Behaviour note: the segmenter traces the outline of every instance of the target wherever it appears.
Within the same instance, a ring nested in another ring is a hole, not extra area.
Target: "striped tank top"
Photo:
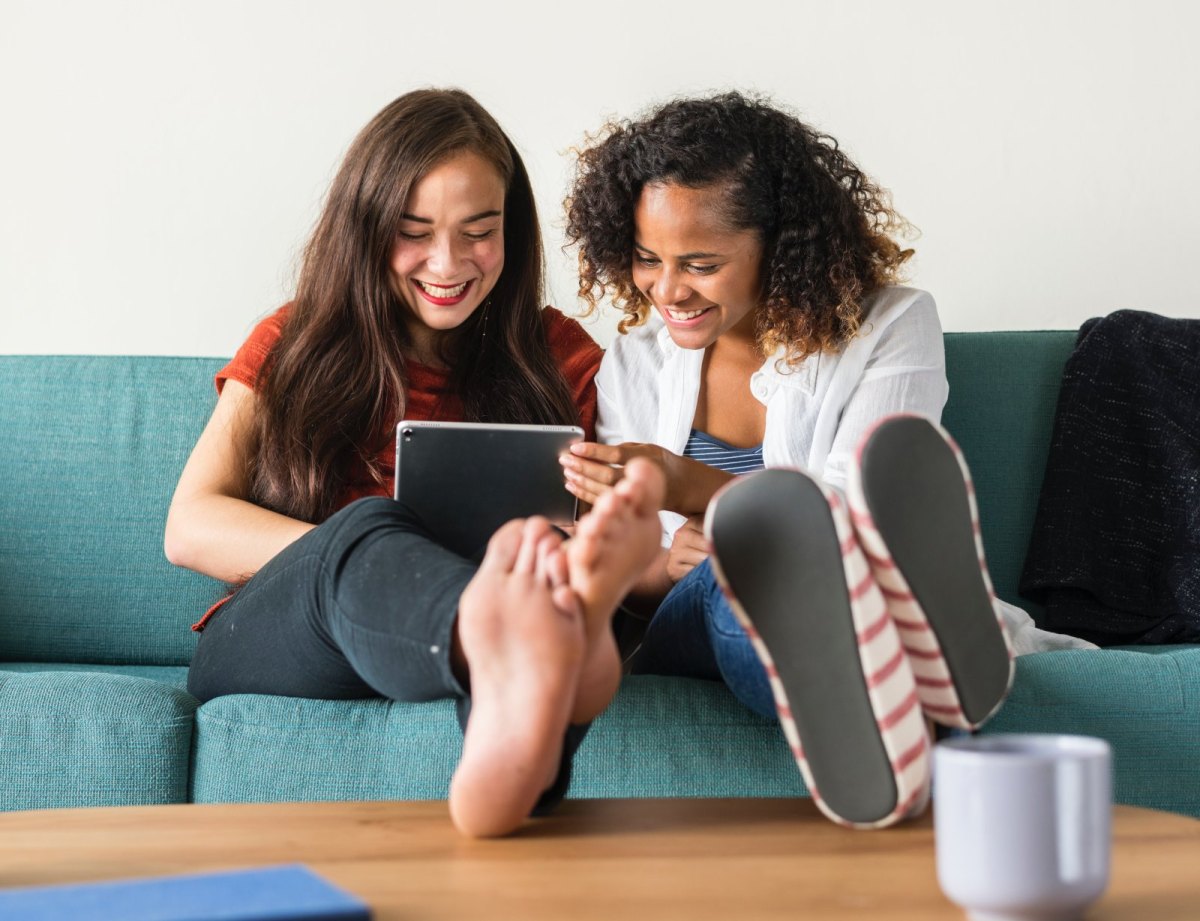
[[[748,473],[764,468],[762,444],[749,448],[737,448],[700,430],[692,429],[683,452],[683,456],[699,461],[707,465],[735,475]]]

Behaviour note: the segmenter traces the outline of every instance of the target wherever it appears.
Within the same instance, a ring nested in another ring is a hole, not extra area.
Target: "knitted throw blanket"
[[[1021,594],[1046,606],[1045,629],[1072,634],[1103,645],[1200,642],[1200,320],[1169,319],[1150,313],[1124,310],[1084,323],[1064,372],[1044,481],[1020,588]]]

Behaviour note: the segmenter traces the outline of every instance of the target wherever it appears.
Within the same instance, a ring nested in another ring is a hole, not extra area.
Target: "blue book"
[[[370,911],[365,903],[336,888],[300,864],[229,872],[195,874],[155,878],[0,890],[0,919],[7,921],[191,921],[348,921],[369,921]]]

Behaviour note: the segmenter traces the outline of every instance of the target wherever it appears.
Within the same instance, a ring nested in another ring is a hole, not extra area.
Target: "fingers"
[[[687,527],[700,533],[703,533],[705,517],[705,515],[701,514],[699,515],[693,515],[688,517],[684,524]]]
[[[606,462],[593,461],[567,455],[563,455],[558,459],[569,479],[573,473],[577,479],[590,480],[605,486],[613,485],[620,479],[622,472],[620,465],[615,467]]]
[[[668,576],[676,582],[702,562],[708,556],[704,548],[673,543],[669,551],[667,565]]]
[[[696,532],[685,525],[676,532],[672,542],[672,551],[691,556],[697,556],[701,559],[707,555],[707,542],[702,532]]]
[[[703,531],[703,519],[699,516],[691,516],[676,531],[668,554],[667,573],[673,582],[677,582],[708,556],[708,546]]]
[[[626,480],[634,468],[640,472],[635,476],[647,486],[639,492],[646,493],[657,509],[662,503],[667,486],[661,482],[666,475],[663,459],[664,451],[659,446],[636,443],[624,443],[617,445],[605,445],[587,442],[571,444],[571,453],[560,455],[567,490],[583,502],[594,505],[600,498]]]
[[[587,482],[573,481],[568,477],[564,487],[582,503],[592,507],[596,502],[608,489],[604,489],[596,488]]]
[[[569,446],[570,454],[565,456],[595,461],[602,464],[624,464],[629,455],[627,450],[633,447],[633,443],[626,443],[615,445],[609,445],[592,442],[576,442]]]
[[[697,566],[704,561],[707,555],[690,550],[682,551],[672,549],[669,554],[667,562],[667,573],[672,582],[677,582]]]
[[[622,475],[622,468],[563,455],[559,461],[563,465],[566,488],[580,500],[592,504],[619,481]]]
[[[559,456],[560,462],[566,471],[573,472],[601,487],[614,485],[623,475],[621,467],[637,457],[649,457],[659,450],[656,446],[630,442],[612,445],[589,442],[578,442],[571,445],[568,453]]]
[[[672,583],[677,583],[689,573],[697,564],[690,563],[673,558],[668,560],[667,571],[668,577]]]

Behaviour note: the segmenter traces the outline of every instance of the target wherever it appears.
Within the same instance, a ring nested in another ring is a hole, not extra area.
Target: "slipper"
[[[736,617],[744,627],[768,675],[780,721],[802,775],[817,806],[838,824],[867,829],[886,826],[924,810],[929,794],[929,740],[908,661],[865,558],[860,551],[842,499],[800,470],[771,469],[741,477],[721,489],[709,504],[705,526],[714,572]]]
[[[963,454],[944,429],[923,416],[895,415],[879,420],[860,441],[847,489],[853,524],[910,659],[924,712],[938,724],[974,730],[1000,708],[1010,688],[1015,670],[1012,649],[986,565],[973,484]]]

